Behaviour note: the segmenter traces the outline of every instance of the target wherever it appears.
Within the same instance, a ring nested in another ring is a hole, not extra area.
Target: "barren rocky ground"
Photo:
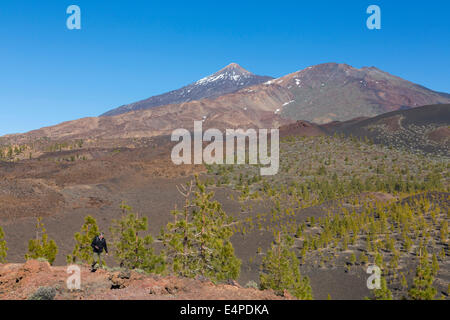
[[[164,277],[141,274],[137,272],[97,270],[95,273],[85,266],[80,266],[81,272],[80,276],[81,282],[80,289],[68,289],[67,284],[68,275],[66,267],[52,267],[46,262],[34,260],[30,260],[23,264],[12,264],[0,265],[0,299],[38,299],[44,297],[35,294],[41,288],[46,288],[48,292],[55,294],[54,299],[59,300],[184,300],[268,300],[293,299],[287,292],[283,295],[277,295],[271,291],[263,291],[255,289],[242,287],[236,283],[216,285],[209,281],[174,277]]]

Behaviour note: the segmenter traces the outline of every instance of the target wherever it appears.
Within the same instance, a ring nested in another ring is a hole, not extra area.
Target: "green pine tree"
[[[427,258],[422,258],[416,270],[416,275],[413,281],[413,285],[409,292],[409,297],[414,300],[433,300],[437,294],[437,290],[433,286],[434,278],[432,269],[429,264]]]
[[[4,232],[2,228],[0,226],[0,263],[6,263],[7,252],[8,250],[6,243],[6,242],[4,239]]]
[[[153,243],[152,235],[140,236],[140,232],[145,232],[148,228],[148,222],[147,217],[139,218],[138,214],[133,213],[131,207],[122,203],[121,208],[123,214],[121,220],[113,220],[110,230],[112,237],[113,256],[122,268],[135,269],[141,269],[150,273],[162,273],[165,269],[165,262],[163,254],[154,254]]]
[[[375,300],[391,300],[393,299],[392,292],[388,289],[386,279],[383,277],[381,277],[380,280],[380,289],[374,289],[374,292]]]
[[[401,284],[403,289],[407,289],[408,288],[408,284],[404,273],[401,273]]]
[[[283,234],[279,231],[275,231],[275,242],[267,252],[263,259],[260,276],[261,289],[272,289],[279,292],[286,290],[299,299],[306,300],[312,300],[312,292],[308,277],[301,277],[298,258],[296,257],[295,252],[291,249],[293,245],[293,239],[284,233]]]
[[[230,239],[234,232],[233,227],[236,223],[224,212],[219,202],[212,200],[214,193],[207,191],[196,175],[195,181],[191,181],[187,186],[178,189],[185,199],[184,207],[182,211],[175,209],[172,213],[174,217],[174,221],[167,224],[161,235],[164,243],[171,268],[173,272],[182,276],[194,278],[198,274],[215,281],[220,281],[230,279],[237,279],[240,273],[241,262],[235,255]]]
[[[363,251],[360,255],[359,260],[361,264],[367,264],[368,262],[368,258],[367,256]]]
[[[91,216],[85,216],[84,223],[81,228],[80,232],[75,233],[74,237],[76,243],[71,255],[67,255],[67,263],[75,263],[79,261],[86,264],[92,264],[94,259],[93,257],[91,244],[94,237],[99,234],[99,229],[97,224],[96,219]]]
[[[54,240],[48,238],[46,231],[42,222],[42,218],[38,218],[36,225],[36,238],[29,240],[28,248],[28,252],[25,256],[25,260],[42,258],[47,260],[51,265],[55,259],[58,252],[58,248]]]
[[[432,258],[432,271],[434,276],[436,276],[438,273],[440,269],[437,257],[435,253],[433,253]]]
[[[356,256],[353,252],[350,257],[350,261],[351,265],[355,265],[355,264],[357,260]]]

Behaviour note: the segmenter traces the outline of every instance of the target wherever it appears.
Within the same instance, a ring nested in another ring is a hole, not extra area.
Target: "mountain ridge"
[[[387,112],[409,109],[425,105],[442,104],[450,104],[450,97],[433,91],[373,67],[357,69],[345,64],[328,63],[309,67],[276,79],[272,79],[216,97],[152,107],[123,113],[116,115],[87,118],[64,122],[58,125],[43,128],[26,133],[4,136],[1,140],[20,141],[39,138],[62,139],[97,138],[135,138],[168,135],[177,128],[192,128],[194,120],[203,121],[204,127],[221,129],[232,128],[274,128],[301,120],[318,124],[323,124],[335,121],[344,121],[360,117],[373,117]],[[240,70],[240,65],[232,64],[215,73],[196,82],[198,87],[209,86],[208,83],[224,80],[225,77],[244,77],[248,75],[246,70]]]

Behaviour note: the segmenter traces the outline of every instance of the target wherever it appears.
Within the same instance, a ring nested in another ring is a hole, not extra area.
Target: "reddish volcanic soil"
[[[319,136],[326,135],[326,132],[318,125],[304,121],[297,121],[297,122],[280,127],[280,135],[281,137],[292,136]]]
[[[126,271],[109,272],[105,270],[98,270],[93,274],[86,266],[81,266],[81,290],[68,290],[66,282],[69,275],[66,267],[51,267],[48,263],[35,260],[30,260],[23,264],[10,264],[0,265],[0,299],[27,299],[40,287],[51,287],[57,290],[55,299],[60,300],[74,299],[79,300],[113,300],[117,299],[150,300],[268,300],[293,299],[286,291],[282,296],[277,295],[272,291],[264,291],[244,288],[236,283],[216,285],[209,281],[189,279],[170,276],[164,277],[149,275]]]
[[[450,129],[447,125],[447,127],[441,127],[433,131],[428,134],[428,138],[434,141],[443,143],[444,142],[450,140]]]

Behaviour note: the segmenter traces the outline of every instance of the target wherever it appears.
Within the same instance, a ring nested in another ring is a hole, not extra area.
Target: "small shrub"
[[[245,288],[248,288],[259,289],[259,287],[257,283],[255,281],[251,280],[245,285]]]
[[[133,271],[138,273],[141,274],[147,274],[147,272],[145,270],[138,268],[134,269]]]
[[[54,300],[54,299],[56,295],[56,289],[52,287],[39,287],[36,292],[35,292],[27,299],[30,300]]]

